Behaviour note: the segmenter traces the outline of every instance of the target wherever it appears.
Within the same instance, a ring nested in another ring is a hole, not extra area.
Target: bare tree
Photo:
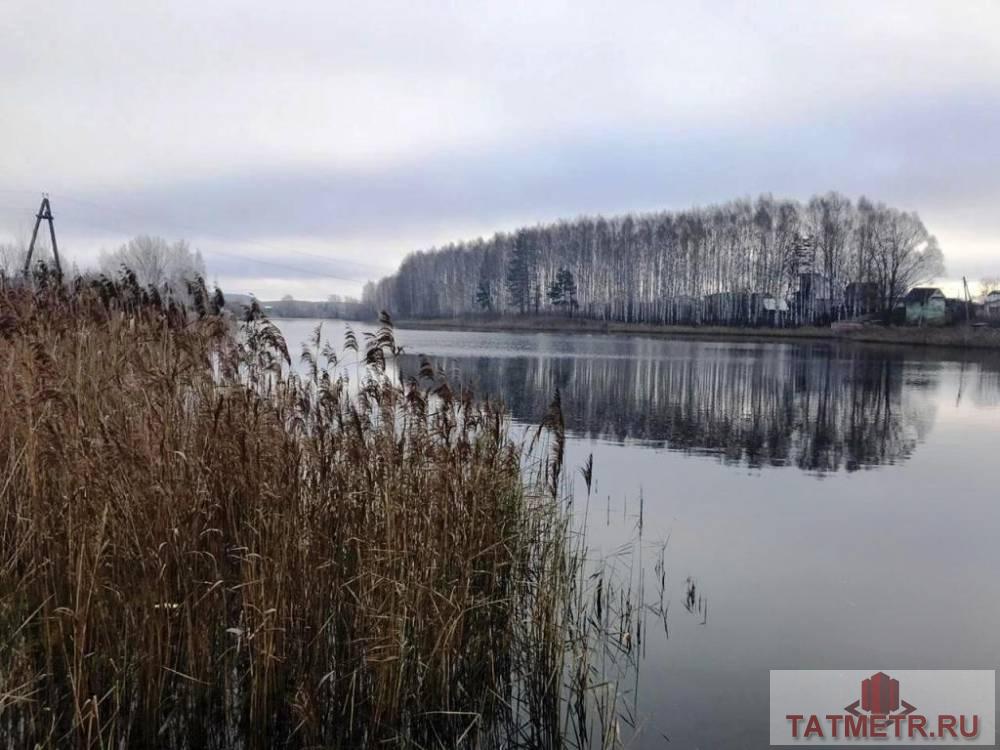
[[[799,304],[795,319],[806,323],[820,315],[834,317],[846,312],[838,308],[848,284],[856,282],[878,290],[882,305],[890,307],[912,286],[943,274],[942,252],[916,214],[902,212],[862,198],[856,204],[838,193],[827,193],[804,204],[767,195],[704,208],[613,217],[585,217],[410,254],[396,273],[365,289],[365,299],[374,309],[386,309],[402,317],[458,316],[484,310],[488,292],[493,312],[507,314],[525,312],[538,297],[538,290],[549,290],[563,268],[574,277],[579,315],[599,319],[655,323],[706,322],[710,307],[734,322],[754,321],[759,301],[768,296],[793,302],[803,294],[801,274],[808,273],[827,299],[822,307]]]
[[[990,277],[985,277],[980,280],[979,293],[980,298],[984,298],[992,292],[996,292],[1000,291],[1000,276],[994,276]]]
[[[17,243],[0,243],[0,273],[8,277],[12,277],[22,273],[23,266],[27,255],[27,249],[23,244]]]
[[[929,234],[917,215],[892,209],[881,209],[879,218],[874,262],[886,309],[890,311],[911,287],[932,281],[945,273],[943,255],[935,237]]]
[[[205,265],[200,252],[192,252],[187,242],[180,240],[172,244],[161,238],[141,234],[112,252],[102,252],[99,257],[99,265],[102,272],[111,275],[118,274],[123,266],[134,272],[139,283],[144,286],[150,285],[160,288],[166,286],[179,293],[184,291],[186,282],[206,275]]]

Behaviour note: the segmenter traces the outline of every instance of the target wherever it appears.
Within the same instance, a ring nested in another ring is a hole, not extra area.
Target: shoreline
[[[973,328],[965,326],[920,328],[869,326],[857,331],[837,332],[828,327],[772,328],[748,328],[721,326],[660,325],[603,321],[588,319],[553,319],[542,316],[511,317],[409,319],[394,320],[393,325],[400,329],[456,330],[489,332],[540,333],[635,334],[668,338],[700,338],[708,340],[749,341],[841,341],[875,344],[982,350],[1000,350],[1000,328]]]

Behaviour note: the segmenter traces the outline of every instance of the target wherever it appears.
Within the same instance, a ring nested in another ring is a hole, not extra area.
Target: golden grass
[[[384,365],[397,351],[389,324],[354,349],[363,365],[357,383],[335,374],[342,365],[317,337],[304,348],[305,377],[290,374],[288,352],[276,328],[254,311],[238,326],[219,312],[203,283],[192,286],[193,310],[185,310],[125,275],[118,281],[64,284],[40,275],[32,287],[0,281],[0,735],[17,747],[233,747],[488,746],[495,743],[539,747],[614,742],[602,712],[599,731],[588,730],[585,707],[595,674],[587,659],[596,627],[582,589],[581,560],[559,492],[563,442],[558,404],[547,421],[552,451],[533,463],[510,437],[503,409],[435,379],[429,365],[405,384],[391,381]]]

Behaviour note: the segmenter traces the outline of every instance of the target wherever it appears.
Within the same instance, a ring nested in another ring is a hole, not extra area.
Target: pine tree
[[[516,235],[510,261],[507,272],[506,283],[511,305],[515,307],[524,315],[531,303],[532,280],[534,273],[534,260],[532,248],[526,232],[522,231]]]
[[[572,310],[576,309],[578,305],[576,297],[577,291],[575,280],[571,271],[562,266],[557,273],[555,278],[550,285],[547,293],[547,297],[551,305],[561,308],[566,308]]]
[[[550,304],[556,306],[560,306],[562,303],[562,288],[558,276],[550,284],[547,293],[547,298]]]
[[[476,292],[476,302],[483,311],[491,311],[493,307],[492,294],[489,283],[485,280],[481,280],[478,285]]]
[[[560,280],[563,304],[571,310],[575,310],[578,306],[577,297],[577,289],[575,279],[571,271],[566,268],[562,268],[557,276]]]

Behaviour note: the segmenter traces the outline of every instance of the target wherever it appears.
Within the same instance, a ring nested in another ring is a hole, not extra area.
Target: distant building
[[[745,325],[753,322],[752,307],[752,295],[747,292],[721,292],[705,295],[703,305],[705,322],[723,325]]]
[[[845,312],[848,317],[855,317],[874,314],[881,308],[880,289],[876,282],[851,282],[846,287],[844,300]]]
[[[785,299],[777,298],[770,296],[763,296],[760,302],[759,319],[763,324],[778,327],[786,325],[788,321],[789,305]]]
[[[964,299],[952,298],[946,298],[946,321],[950,324],[966,321],[970,321],[978,317],[977,312],[977,306],[970,302]]]
[[[943,325],[946,321],[946,298],[939,288],[928,287],[916,287],[909,292],[903,300],[906,316],[906,323],[912,325]]]
[[[833,299],[833,293],[831,280],[826,276],[820,273],[813,272],[799,273],[799,290],[803,297],[825,300]]]
[[[831,278],[823,274],[813,272],[799,273],[799,289],[795,295],[795,303],[797,315],[800,322],[807,323],[813,323],[830,319],[843,303],[843,288],[836,285]]]
[[[674,323],[698,324],[702,321],[703,313],[703,300],[699,297],[688,295],[679,295],[665,300],[665,322]]]
[[[993,291],[986,295],[983,306],[983,311],[984,315],[987,319],[1000,320],[1000,291]]]
[[[703,318],[704,322],[722,325],[757,326],[788,326],[790,308],[787,300],[758,292],[722,292],[705,295],[702,304]]]

